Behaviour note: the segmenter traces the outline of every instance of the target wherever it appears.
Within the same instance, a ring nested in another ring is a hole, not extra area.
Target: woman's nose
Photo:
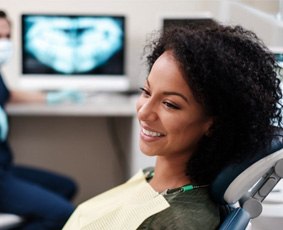
[[[153,121],[157,120],[158,116],[156,106],[154,102],[149,99],[145,100],[147,101],[139,102],[137,104],[137,111],[138,119],[144,121]]]

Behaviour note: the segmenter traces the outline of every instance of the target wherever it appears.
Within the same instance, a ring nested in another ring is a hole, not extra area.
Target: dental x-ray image
[[[125,18],[121,16],[101,16],[71,15],[31,15],[22,15],[22,68],[23,74],[36,74],[77,75],[91,74],[106,75],[124,75],[125,24]]]

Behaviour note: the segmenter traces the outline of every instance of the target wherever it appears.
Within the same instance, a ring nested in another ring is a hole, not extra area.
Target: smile
[[[142,127],[142,131],[145,135],[153,137],[158,137],[162,136],[162,134],[157,132],[150,131],[143,128]]]

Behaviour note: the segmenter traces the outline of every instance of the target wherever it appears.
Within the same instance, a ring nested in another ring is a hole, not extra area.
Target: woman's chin
[[[140,145],[140,149],[143,154],[147,156],[156,156],[156,151],[154,151],[150,148],[148,148],[144,146]]]

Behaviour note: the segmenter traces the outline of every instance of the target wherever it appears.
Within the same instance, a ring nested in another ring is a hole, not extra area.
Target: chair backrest
[[[212,184],[211,189],[211,195],[216,202],[222,205],[224,211],[222,224],[220,228],[222,230],[226,230],[230,229],[237,230],[245,230],[250,220],[259,216],[262,211],[262,205],[261,203],[268,195],[280,180],[283,176],[283,130],[278,129],[274,135],[272,142],[252,158],[246,159],[245,161],[238,164],[234,164],[230,165],[221,171]]]

